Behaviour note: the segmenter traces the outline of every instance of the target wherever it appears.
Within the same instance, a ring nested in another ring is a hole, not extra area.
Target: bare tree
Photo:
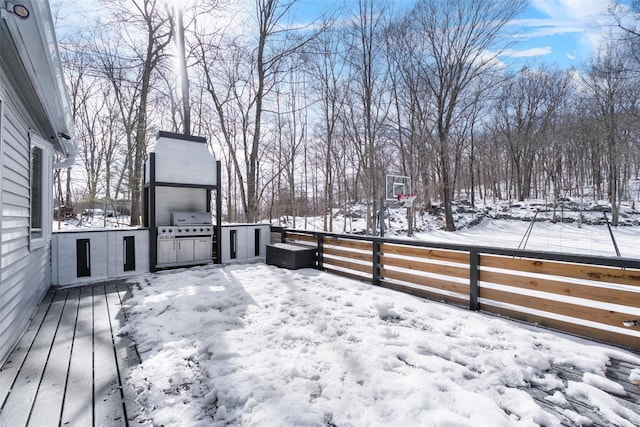
[[[434,103],[438,166],[442,187],[442,197],[445,208],[445,229],[450,232],[455,229],[452,212],[453,185],[450,132],[456,118],[457,108],[473,82],[489,70],[495,65],[497,56],[507,47],[507,41],[501,38],[501,32],[508,21],[522,11],[526,4],[524,0],[452,0],[448,1],[428,0],[420,0],[408,15],[404,23],[411,30],[405,42],[414,47],[410,50],[414,53],[413,63],[418,67],[424,83],[430,92]]]
[[[131,226],[139,225],[141,216],[141,192],[143,163],[145,159],[148,136],[148,118],[149,102],[153,78],[159,64],[167,55],[166,49],[172,38],[172,17],[161,0],[119,0],[114,3],[110,3],[111,19],[109,26],[120,33],[116,42],[109,34],[96,31],[94,35],[103,34],[103,38],[97,37],[94,45],[96,65],[99,70],[112,85],[124,128],[127,144],[128,183],[131,196]],[[102,22],[101,29],[106,25]]]
[[[619,204],[622,193],[620,188],[622,180],[620,164],[622,164],[624,149],[630,133],[628,116],[634,113],[637,96],[634,90],[637,82],[627,63],[629,57],[623,47],[611,44],[607,44],[604,49],[592,60],[588,74],[584,77],[583,82],[587,89],[588,102],[591,108],[591,114],[597,121],[600,127],[605,144],[604,148],[606,153],[608,169],[608,175],[607,180],[609,201],[611,205],[612,224],[617,226],[619,217]]]
[[[84,44],[79,39],[68,40],[61,44],[61,56],[70,97],[73,122],[78,120],[80,112],[88,101],[91,93],[90,89],[92,77],[89,72],[91,60]],[[64,205],[68,207],[72,205],[71,194],[71,168],[66,169],[66,187]],[[60,170],[57,169],[55,178],[57,183],[59,200],[62,201],[62,175]],[[82,143],[82,138],[76,132],[76,140]]]
[[[301,29],[294,25],[292,12],[297,1],[255,0],[255,13],[256,39],[254,44],[238,37],[223,37],[201,27],[197,33],[198,59],[206,79],[206,86],[217,113],[221,131],[236,171],[246,221],[255,221],[259,219],[261,196],[265,190],[260,186],[261,180],[259,163],[263,133],[265,106],[282,76],[284,62],[315,38],[323,29],[317,30],[311,25]],[[237,116],[238,123],[232,123]]]
[[[358,158],[367,209],[366,214],[368,233],[374,233],[377,228],[377,220],[376,209],[378,196],[382,193],[382,181],[379,176],[383,174],[382,168],[378,167],[381,153],[380,146],[381,142],[380,135],[384,128],[389,111],[387,74],[388,70],[385,59],[380,36],[386,23],[385,11],[387,7],[385,2],[378,2],[374,0],[359,0],[357,4],[357,14],[348,32],[349,49],[345,53],[350,72],[349,83],[349,97],[346,103],[349,107],[343,111],[343,122],[348,125],[347,130],[356,150]]]
[[[543,69],[533,70],[525,68],[520,73],[518,77],[505,83],[503,87],[503,92],[496,106],[497,125],[503,134],[511,160],[511,164],[514,175],[515,194],[517,199],[522,201],[530,196],[535,162],[544,142],[545,134],[549,129],[561,103],[565,101],[569,85],[568,75]]]
[[[342,85],[342,81],[346,72],[346,63],[342,60],[344,47],[340,41],[338,32],[332,29],[325,32],[315,41],[310,58],[310,66],[307,71],[311,77],[312,96],[316,99],[321,118],[318,125],[318,138],[319,144],[316,148],[320,154],[319,158],[324,160],[321,171],[324,175],[323,208],[323,229],[333,231],[333,221],[332,210],[335,203],[334,198],[337,163],[335,141],[340,115],[344,108],[345,92]]]

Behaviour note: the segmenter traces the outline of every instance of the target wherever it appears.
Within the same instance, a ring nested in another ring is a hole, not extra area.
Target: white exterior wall
[[[51,210],[52,172],[51,168],[52,150],[44,144],[43,149],[43,237],[30,246],[30,155],[29,132],[30,126],[24,109],[6,83],[7,79],[0,70],[0,99],[2,103],[0,119],[0,184],[0,317],[0,366],[26,329],[32,316],[50,284],[50,270],[49,255],[50,251],[52,214]]]

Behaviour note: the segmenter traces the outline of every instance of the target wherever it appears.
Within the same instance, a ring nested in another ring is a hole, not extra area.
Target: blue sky
[[[602,26],[607,20],[605,16],[610,0],[530,0],[530,3],[523,15],[511,23],[522,31],[522,40],[510,51],[509,55],[500,58],[507,63],[512,61],[524,64],[534,64],[543,62],[563,68],[575,67],[580,69],[596,51],[608,29]]]
[[[581,69],[596,50],[607,29],[601,25],[607,21],[606,12],[612,0],[530,0],[525,12],[512,21],[509,31],[514,31],[521,34],[521,41],[499,58],[507,65],[518,67],[526,65],[534,66],[543,62],[564,69],[573,67]],[[299,0],[298,19],[314,19],[311,15],[316,14],[321,10],[331,10],[343,5],[348,9],[356,8],[356,0]],[[392,6],[397,10],[409,9],[417,0],[379,0],[382,1],[391,1]],[[630,0],[621,0],[626,4]]]
[[[529,5],[522,15],[517,17],[511,24],[516,31],[522,35],[520,42],[499,59],[508,65],[518,67],[525,65],[534,66],[543,62],[563,69],[573,67],[582,68],[596,50],[607,30],[601,26],[606,21],[605,14],[611,0],[529,0]],[[356,4],[355,0],[299,0],[297,19],[315,19],[310,15],[315,15],[326,9],[332,10],[342,5],[352,9]],[[91,10],[96,0],[51,0],[52,5],[56,4],[77,9]],[[410,8],[417,0],[390,0],[397,9]],[[232,0],[237,5],[242,5],[246,2],[252,5],[254,0]],[[190,0],[166,0],[167,2],[181,4]],[[83,14],[77,12],[71,15],[82,21]],[[67,17],[67,22],[72,28],[75,20],[71,17]],[[627,4],[630,0],[624,0]]]

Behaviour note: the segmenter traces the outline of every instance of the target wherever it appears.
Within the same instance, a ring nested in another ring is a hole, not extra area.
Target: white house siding
[[[2,364],[18,340],[27,328],[29,321],[50,284],[50,233],[45,233],[43,243],[33,248],[29,249],[30,203],[29,177],[30,151],[28,132],[29,127],[24,110],[15,100],[17,98],[6,85],[4,76],[0,71],[0,98],[2,102],[1,131],[2,146],[0,180],[1,178],[0,257],[0,365]],[[50,161],[45,168],[43,197],[50,197],[45,187],[51,183],[47,178],[50,171]],[[51,155],[51,149],[46,149],[43,161],[45,166]],[[46,221],[50,213],[44,212],[43,221]]]

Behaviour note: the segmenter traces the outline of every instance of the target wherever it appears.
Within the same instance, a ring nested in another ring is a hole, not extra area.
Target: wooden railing
[[[294,242],[317,247],[317,267],[330,272],[431,299],[443,301],[475,310],[493,313],[601,341],[640,350],[640,259],[586,256],[463,245],[295,230],[272,227],[272,238],[276,241]],[[635,322],[631,327],[623,325]]]

